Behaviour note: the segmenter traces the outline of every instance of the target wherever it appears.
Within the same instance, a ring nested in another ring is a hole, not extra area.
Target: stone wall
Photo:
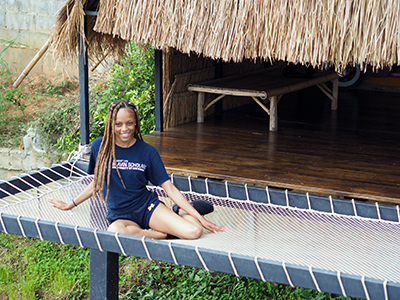
[[[18,176],[24,173],[28,173],[35,170],[50,166],[51,164],[48,153],[42,148],[46,148],[41,144],[43,144],[34,129],[29,129],[27,135],[23,138],[24,146],[24,150],[4,148],[0,148],[0,180],[6,180],[13,176]]]
[[[28,152],[23,150],[3,148],[0,148],[0,180],[5,180],[10,178],[13,176],[18,176],[24,173],[28,173],[34,170],[37,170],[41,168],[50,166],[51,164],[48,163],[43,155],[40,154],[33,151]]]
[[[47,41],[52,27],[55,21],[55,14],[66,0],[0,0],[0,40],[0,52],[4,47],[4,41],[9,42],[15,40],[18,45],[7,50],[3,57],[8,64],[10,69],[19,72],[25,68],[38,51]],[[46,75],[59,73],[63,71],[56,68],[52,55],[48,51],[32,70],[30,74],[42,74]],[[77,75],[77,68],[75,67],[67,71],[73,75]]]

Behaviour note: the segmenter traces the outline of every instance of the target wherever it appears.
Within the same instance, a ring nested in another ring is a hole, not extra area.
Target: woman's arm
[[[161,186],[166,192],[171,199],[181,208],[189,214],[199,220],[203,227],[215,233],[216,233],[216,230],[222,231],[226,231],[228,229],[222,226],[217,225],[207,220],[201,215],[197,211],[188,201],[185,197],[173,184],[170,180],[168,180],[161,184]]]
[[[82,203],[91,197],[93,193],[94,185],[94,180],[74,199],[70,203],[66,203],[60,200],[53,198],[48,199],[50,205],[61,210],[70,210]]]

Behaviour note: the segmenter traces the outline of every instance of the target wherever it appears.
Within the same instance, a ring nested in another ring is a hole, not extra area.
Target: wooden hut
[[[187,84],[211,80],[215,78],[236,75],[263,68],[265,62],[272,63],[282,61],[322,68],[329,64],[339,71],[349,64],[360,64],[362,69],[368,64],[375,68],[396,64],[400,53],[398,45],[400,37],[398,17],[399,1],[271,1],[238,1],[234,0],[220,1],[209,0],[201,1],[138,1],[92,0],[74,1],[70,0],[60,9],[52,37],[51,45],[57,58],[64,62],[74,58],[78,52],[78,34],[82,33],[87,39],[89,54],[95,61],[100,59],[107,53],[113,51],[121,55],[126,41],[132,40],[140,44],[153,46],[163,51],[163,83],[164,129],[196,119],[196,102],[190,100],[194,95],[186,90]],[[239,104],[226,100],[224,110]],[[87,35],[84,34],[84,18],[87,14]],[[230,62],[241,64],[228,64]]]
[[[366,1],[362,0],[304,1],[283,0],[245,1],[230,0],[220,1],[209,0],[195,1],[180,0],[174,1],[163,0],[159,1],[70,0],[60,9],[51,39],[51,46],[56,58],[64,63],[75,59],[84,49],[88,49],[89,61],[97,62],[107,53],[121,54],[127,41],[132,40],[140,44],[153,46],[156,50],[156,72],[157,94],[156,99],[157,129],[161,131],[196,120],[198,109],[197,94],[188,90],[188,84],[196,84],[262,70],[268,65],[279,65],[280,62],[298,64],[321,70],[331,67],[340,75],[347,65],[359,64],[364,71],[367,65],[376,69],[397,64],[400,56],[400,32],[398,18],[400,1]],[[206,164],[199,155],[200,162],[191,168],[185,167],[179,160],[187,162],[188,158],[170,156],[158,146],[169,171],[181,172],[201,176],[250,182],[292,189],[309,189],[314,192],[331,193],[341,196],[396,202],[398,189],[395,178],[388,178],[382,181],[369,178],[365,180],[352,180],[364,174],[386,174],[391,173],[399,176],[397,171],[379,171],[386,163],[378,160],[375,166],[357,166],[347,169],[344,162],[338,171],[334,162],[324,164],[317,170],[313,169],[311,179],[309,174],[294,176],[303,167],[309,168],[304,159],[299,162],[291,162],[295,171],[280,172],[282,165],[264,171],[257,176],[257,169],[248,166],[219,168],[212,172],[207,172],[220,159],[217,152]],[[214,114],[215,110],[224,111],[253,101],[226,97],[221,106],[211,107],[205,115]],[[256,168],[268,168],[277,161],[277,155],[265,166],[265,157],[271,156],[269,151],[262,158],[254,157]],[[275,135],[249,129],[250,135],[264,134],[272,146],[276,140]],[[326,170],[333,172],[328,181],[321,179]],[[240,176],[233,173],[243,172],[243,168],[249,170]],[[85,43],[78,44],[79,36],[83,37]],[[187,151],[183,149],[176,149],[174,154]],[[232,160],[245,154],[235,153]],[[355,157],[363,157],[364,153],[354,153]],[[317,157],[327,155],[329,160],[330,154],[318,153]],[[343,156],[342,161],[355,159]],[[216,147],[207,148],[211,153]],[[281,175],[273,177],[274,171]],[[198,156],[199,152],[187,155]],[[84,66],[86,62],[82,57],[81,61]],[[213,100],[210,95],[205,101]],[[189,139],[188,143],[198,143]],[[341,144],[345,152],[350,152]],[[376,156],[367,160],[376,160]]]

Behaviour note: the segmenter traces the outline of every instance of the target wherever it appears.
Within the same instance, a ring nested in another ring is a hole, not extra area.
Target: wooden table
[[[310,87],[316,85],[332,100],[331,109],[336,111],[338,103],[338,80],[339,76],[333,71],[315,72],[311,78],[288,77],[283,74],[284,67],[280,66],[273,66],[258,71],[237,76],[228,77],[202,83],[188,85],[188,90],[194,92],[198,92],[197,122],[200,123],[204,122],[204,113],[207,109],[227,95],[250,97],[270,116],[270,120],[269,131],[277,131],[278,127],[278,116],[277,107],[282,95],[292,92]],[[205,92],[220,95],[206,105],[204,104]],[[332,89],[326,86],[325,82],[333,81]],[[262,101],[271,103],[268,109]]]

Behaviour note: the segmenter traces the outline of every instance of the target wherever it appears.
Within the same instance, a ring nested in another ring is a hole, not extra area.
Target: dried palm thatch
[[[50,47],[53,51],[56,61],[64,64],[75,61],[79,53],[84,49],[79,49],[79,35],[81,35],[86,42],[81,44],[88,49],[89,58],[97,63],[103,59],[107,55],[111,53],[116,57],[121,57],[127,41],[113,36],[96,32],[93,29],[96,20],[96,16],[87,16],[87,35],[85,35],[84,28],[84,17],[85,15],[84,6],[88,0],[67,0],[59,10],[56,15],[56,21],[52,29],[50,37]]]
[[[360,63],[363,68],[368,63],[377,68],[397,63],[400,55],[400,35],[399,24],[400,0],[223,0],[219,1],[211,0],[100,0],[99,13],[94,30],[100,33],[117,36],[125,40],[133,40],[141,44],[149,44],[157,48],[171,47],[188,54],[192,52],[214,59],[229,61],[240,62],[244,59],[262,58],[270,61],[281,60],[311,65],[317,67],[329,62],[335,65],[338,71],[349,63]]]

